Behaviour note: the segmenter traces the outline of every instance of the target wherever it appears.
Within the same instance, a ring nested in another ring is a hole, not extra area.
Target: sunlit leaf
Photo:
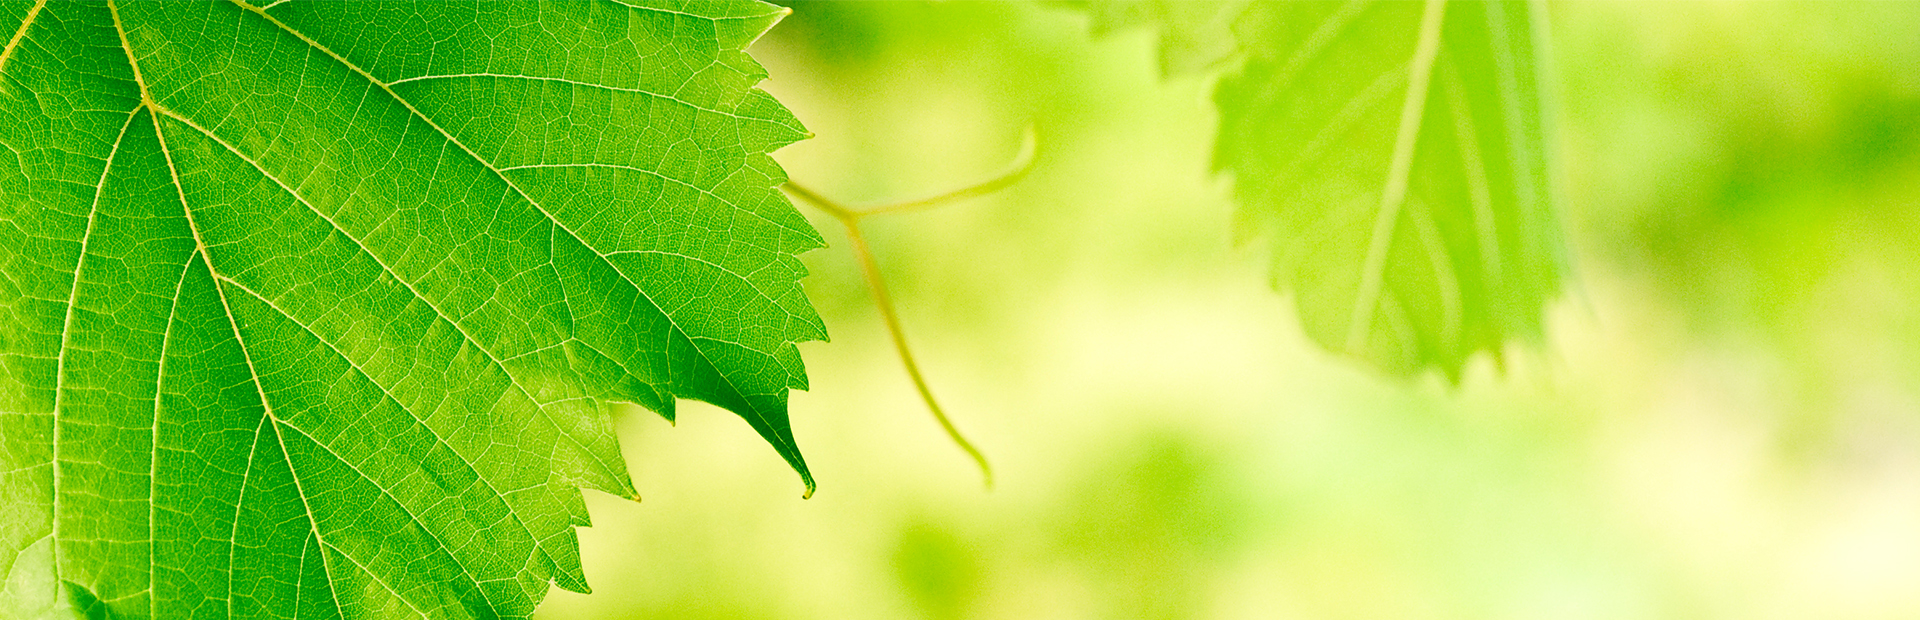
[[[785,176],[765,153],[807,135],[790,113],[754,86],[765,74],[742,50],[785,12],[760,2],[438,3],[16,2],[0,5],[0,146],[0,529],[0,618],[33,617],[65,608],[100,617],[526,617],[554,584],[585,591],[573,527],[587,523],[579,487],[635,495],[604,407],[629,400],[671,416],[675,398],[707,400],[744,416],[812,485],[786,422],[787,391],[807,384],[793,343],[825,336],[796,282],[804,270],[794,255],[822,242],[775,188]]]

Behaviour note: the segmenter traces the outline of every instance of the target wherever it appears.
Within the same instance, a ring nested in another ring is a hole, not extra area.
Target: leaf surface
[[[0,32],[10,33],[0,68],[0,490],[0,617],[33,617],[64,608],[99,617],[527,617],[553,584],[585,592],[573,527],[588,524],[579,488],[635,496],[605,411],[609,401],[637,402],[671,418],[676,397],[704,400],[741,414],[813,487],[786,420],[787,391],[807,385],[794,343],[826,335],[796,281],[805,273],[796,256],[822,240],[776,189],[785,176],[765,153],[807,136],[799,122],[755,85],[765,74],[742,50],[786,11],[756,1],[623,3],[19,2],[0,4]]]
[[[1545,303],[1559,291],[1565,260],[1555,208],[1542,89],[1545,37],[1543,9],[1534,2],[1186,2],[1167,0],[1116,0],[1091,6],[1097,31],[1146,22],[1161,31],[1163,66],[1172,72],[1229,63],[1214,94],[1220,117],[1213,166],[1233,177],[1243,235],[1269,241],[1276,287],[1291,292],[1307,335],[1326,348],[1394,373],[1409,374],[1432,368],[1456,377],[1470,355],[1485,350],[1497,356],[1507,339],[1538,339]]]

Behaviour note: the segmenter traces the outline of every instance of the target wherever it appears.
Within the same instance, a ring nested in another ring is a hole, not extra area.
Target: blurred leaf
[[[1240,553],[1248,539],[1253,507],[1245,487],[1240,486],[1231,454],[1188,435],[1158,430],[1144,434],[1062,496],[1071,512],[1051,524],[1058,532],[1058,549],[1079,559],[1114,617],[1168,620],[1201,617],[1200,604],[1206,597],[1204,586],[1217,568]]]
[[[1548,159],[1540,77],[1545,34],[1539,5],[1501,2],[1293,2],[1197,3],[1140,0],[1093,4],[1097,31],[1139,21],[1155,23],[1162,32],[1163,65],[1175,71],[1213,64],[1229,53],[1241,60],[1218,84],[1215,100],[1221,114],[1214,166],[1234,177],[1244,235],[1271,240],[1276,286],[1292,293],[1307,333],[1321,345],[1401,375],[1434,368],[1456,377],[1469,356],[1483,350],[1497,355],[1508,338],[1538,338],[1545,301],[1557,293],[1565,264]]]
[[[952,530],[931,523],[918,522],[911,524],[900,533],[893,556],[893,566],[897,577],[904,589],[927,615],[934,618],[964,618],[966,609],[981,588],[983,568],[978,553]]]
[[[812,484],[786,421],[787,390],[806,386],[794,342],[825,336],[796,281],[805,271],[794,255],[822,241],[775,188],[785,176],[765,153],[807,135],[791,114],[755,86],[765,74],[742,50],[786,11],[757,2],[622,4],[526,3],[41,3],[0,5],[0,28],[13,34],[0,58],[0,131],[13,161],[0,174],[0,518],[0,617],[31,617],[65,604],[92,616],[525,617],[554,584],[585,591],[574,527],[588,523],[579,486],[634,496],[603,403],[632,400],[671,416],[675,397],[704,399],[742,415]]]

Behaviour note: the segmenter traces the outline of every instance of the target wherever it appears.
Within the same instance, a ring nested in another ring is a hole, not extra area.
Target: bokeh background
[[[1503,370],[1482,359],[1459,385],[1383,378],[1312,347],[1266,279],[1255,248],[1235,247],[1227,181],[1208,174],[1213,125],[1209,79],[1159,77],[1149,31],[1090,38],[1084,13],[1039,3],[903,2],[804,4],[752,50],[773,75],[765,85],[819,135],[776,154],[796,180],[855,205],[924,196],[990,176],[1016,154],[1023,126],[1035,126],[1041,150],[1032,176],[1004,192],[935,210],[870,219],[866,226],[933,389],[997,468],[992,492],[924,410],[894,355],[838,223],[808,211],[833,247],[808,254],[808,290],[834,341],[802,345],[814,386],[793,396],[794,429],[821,484],[815,498],[739,418],[689,402],[675,427],[643,410],[617,420],[643,503],[590,495],[595,526],[580,533],[593,595],[553,592],[542,618],[760,618],[1847,619],[1920,618],[1920,2],[1555,3],[1563,209],[1576,275],[1552,313],[1548,346],[1514,352]]]

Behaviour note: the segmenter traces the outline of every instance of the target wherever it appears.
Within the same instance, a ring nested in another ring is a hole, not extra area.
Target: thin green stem
[[[812,204],[817,208],[843,222],[855,220],[861,217],[859,213],[835,202],[810,189],[790,180],[782,184],[782,189]]]
[[[846,228],[852,248],[861,265],[863,274],[897,351],[909,376],[932,415],[954,443],[970,456],[981,470],[986,487],[991,489],[993,484],[992,469],[984,454],[957,429],[935,398],[914,357],[876,259],[859,226],[859,221],[866,216],[925,208],[993,192],[1012,184],[1031,170],[1033,158],[1033,141],[1030,131],[1020,156],[1008,171],[986,181],[958,190],[930,198],[864,209],[854,209],[840,204],[802,185],[789,181],[782,187],[790,193],[810,203],[841,222]]]
[[[927,198],[863,208],[848,207],[790,180],[782,186],[787,192],[812,204],[844,225],[876,304],[909,376],[929,410],[953,442],[971,457],[981,470],[986,487],[992,489],[993,480],[992,469],[982,452],[955,427],[935,398],[913,355],[875,257],[859,226],[860,220],[868,216],[924,209],[999,191],[1020,180],[1031,170],[1036,159],[1037,141],[1033,128],[1029,126],[1024,133],[1020,152],[1004,171],[989,179],[963,188]]]
[[[1037,142],[1033,128],[1029,126],[1024,132],[1021,149],[1013,161],[1000,173],[989,179],[963,188],[926,198],[858,209],[847,210],[852,214],[864,216],[919,210],[993,193],[1008,187],[1022,179],[1033,167],[1036,160]]]
[[[993,482],[992,469],[982,452],[961,434],[945,413],[935,398],[912,353],[876,260],[858,225],[858,218],[846,218],[841,220],[846,227],[852,247],[861,264],[864,276],[906,370],[913,383],[932,414],[953,442],[970,456],[981,470],[986,487],[991,489]]]

